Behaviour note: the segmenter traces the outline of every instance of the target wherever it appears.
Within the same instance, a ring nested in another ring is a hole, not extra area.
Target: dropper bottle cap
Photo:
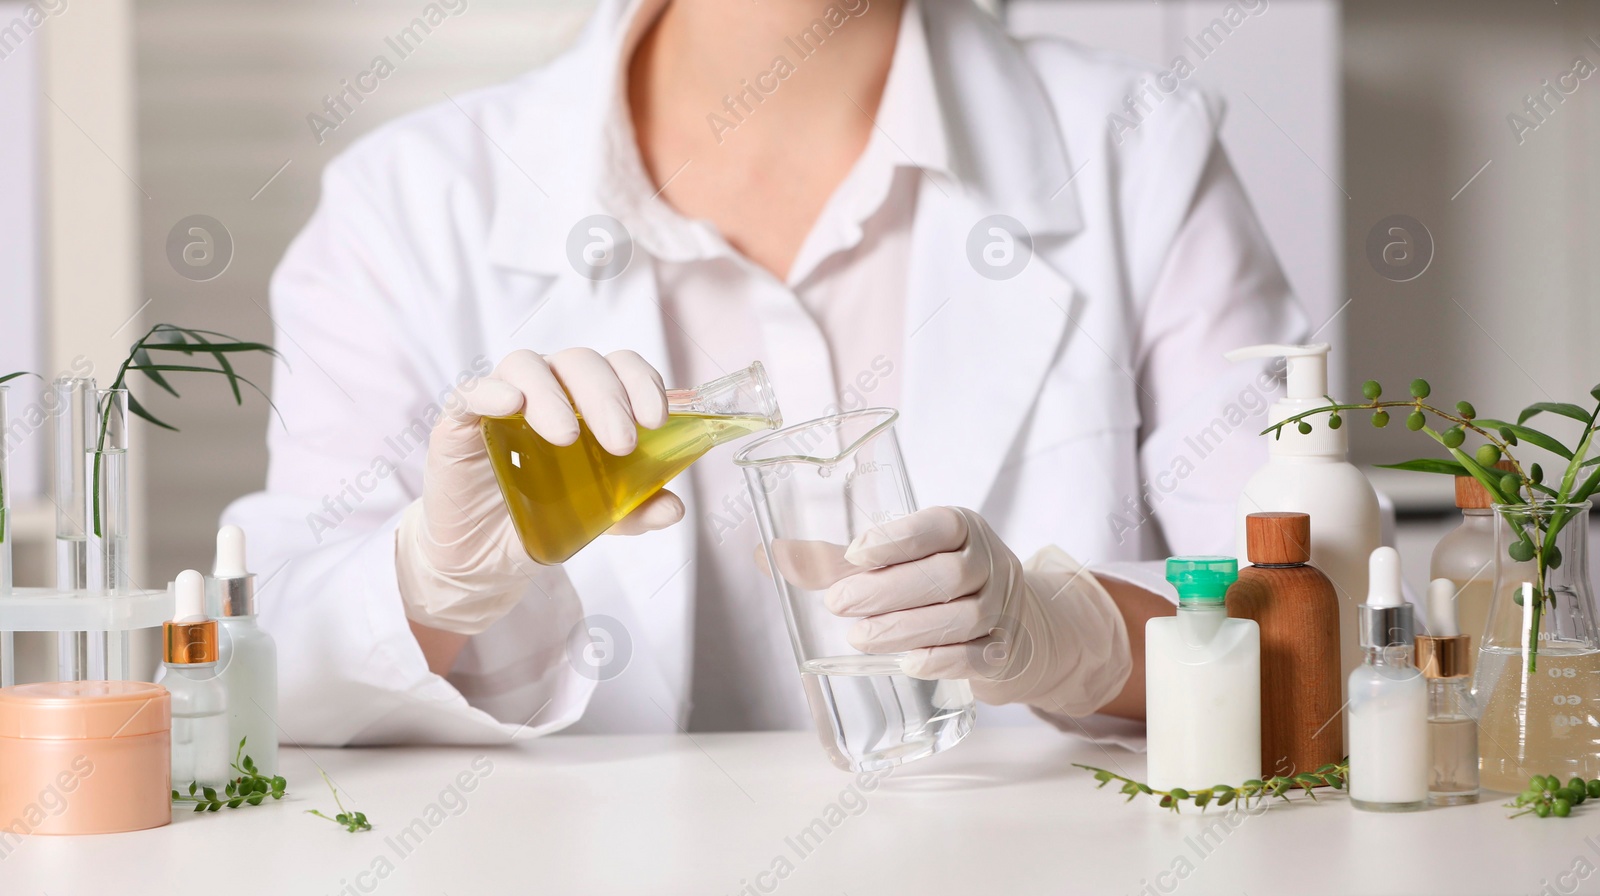
[[[218,659],[218,626],[216,621],[205,617],[205,579],[198,571],[184,570],[177,578],[173,586],[175,601],[174,620],[164,623],[164,661],[170,665],[189,665],[215,663]]]
[[[1414,611],[1405,601],[1401,592],[1400,559],[1397,551],[1391,547],[1380,547],[1371,554],[1369,561],[1369,594],[1366,602],[1359,607],[1358,625],[1360,642],[1364,648],[1379,649],[1394,645],[1411,646],[1415,637]]]
[[[224,617],[254,616],[256,612],[255,591],[255,576],[246,569],[246,543],[244,531],[238,526],[228,525],[218,531],[216,559],[211,582],[218,596],[219,614]]]
[[[1430,582],[1426,604],[1427,618],[1430,635],[1420,635],[1416,637],[1417,664],[1427,678],[1462,678],[1471,673],[1470,654],[1470,636],[1460,633],[1457,615],[1457,590],[1454,582],[1444,578],[1436,578]]]

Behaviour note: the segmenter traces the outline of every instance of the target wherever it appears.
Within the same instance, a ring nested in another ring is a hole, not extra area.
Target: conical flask
[[[539,436],[521,415],[483,418],[482,428],[494,472],[522,545],[531,558],[545,565],[561,564],[634,510],[713,447],[762,430],[781,427],[781,415],[763,366],[758,362],[745,369],[691,389],[667,390],[669,420],[657,430],[639,428],[637,449],[620,458],[605,451],[579,415],[580,435],[572,445],[556,447]]]
[[[1474,691],[1482,710],[1479,732],[1482,787],[1495,791],[1522,792],[1533,774],[1555,775],[1560,779],[1600,777],[1600,634],[1596,628],[1587,564],[1589,502],[1580,504],[1496,505],[1494,510],[1506,524],[1497,527],[1494,593],[1475,675]]]

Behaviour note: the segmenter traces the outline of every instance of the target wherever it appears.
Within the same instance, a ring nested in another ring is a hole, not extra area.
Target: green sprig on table
[[[244,805],[259,806],[269,797],[273,800],[281,800],[287,793],[287,780],[281,776],[266,776],[259,771],[252,757],[244,754],[246,740],[241,738],[232,767],[239,775],[226,784],[220,794],[215,788],[190,781],[186,794],[175,788],[172,792],[173,803],[193,804],[195,812],[216,812],[223,808],[236,809]]]
[[[1191,803],[1203,811],[1211,805],[1224,806],[1237,802],[1242,807],[1249,808],[1270,796],[1288,800],[1291,792],[1298,789],[1315,801],[1314,788],[1326,786],[1341,790],[1346,786],[1349,773],[1349,763],[1347,758],[1339,762],[1325,765],[1313,772],[1248,780],[1237,786],[1221,784],[1191,792],[1185,789],[1157,790],[1146,784],[1104,769],[1077,763],[1073,766],[1092,772],[1099,789],[1113,782],[1121,782],[1120,792],[1127,796],[1129,803],[1141,795],[1148,795],[1159,800],[1160,805],[1177,813],[1183,803]]]
[[[329,816],[317,810],[307,810],[307,814],[344,826],[348,832],[354,833],[372,830],[372,826],[363,812],[351,812],[343,806],[336,787],[326,773],[322,771],[322,777],[332,793],[339,812],[334,816]]]
[[[1504,807],[1520,810],[1508,817],[1515,818],[1531,814],[1538,818],[1555,817],[1568,817],[1574,808],[1591,798],[1600,799],[1600,779],[1588,780],[1576,776],[1563,786],[1556,776],[1534,775],[1530,780],[1529,788]]]
[[[1387,409],[1406,409],[1405,428],[1427,434],[1450,454],[1452,459],[1427,458],[1380,466],[1390,469],[1470,477],[1480,482],[1496,504],[1524,507],[1544,502],[1557,506],[1547,513],[1507,512],[1506,517],[1518,539],[1508,546],[1508,555],[1517,562],[1536,561],[1535,601],[1529,617],[1527,672],[1536,672],[1541,622],[1546,603],[1554,607],[1556,592],[1546,584],[1548,571],[1559,568],[1563,560],[1555,539],[1571,518],[1569,506],[1583,503],[1600,488],[1600,457],[1587,457],[1600,423],[1600,384],[1589,391],[1597,405],[1591,410],[1567,402],[1538,402],[1523,408],[1515,423],[1478,417],[1473,404],[1460,400],[1451,411],[1427,403],[1432,387],[1422,378],[1411,382],[1408,400],[1381,400],[1382,386],[1372,379],[1361,386],[1366,404],[1339,403],[1330,397],[1328,405],[1285,418],[1262,431],[1280,438],[1284,427],[1293,424],[1301,434],[1312,432],[1311,418],[1326,414],[1329,429],[1340,429],[1344,412],[1368,411],[1374,426],[1383,429],[1391,420]],[[1547,484],[1543,468],[1537,463],[1524,465],[1510,450],[1524,442],[1548,451],[1567,462],[1557,486]],[[1582,425],[1581,435],[1572,447],[1527,423],[1540,413],[1566,417]],[[1470,454],[1462,449],[1470,432],[1484,441]],[[1513,468],[1506,472],[1495,467],[1503,459]],[[1439,428],[1429,426],[1429,417],[1449,425]]]

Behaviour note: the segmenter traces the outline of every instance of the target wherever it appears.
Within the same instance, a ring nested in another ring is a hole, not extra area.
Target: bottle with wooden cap
[[[1430,579],[1446,579],[1454,583],[1460,631],[1479,639],[1484,638],[1492,599],[1495,574],[1495,527],[1506,525],[1492,510],[1492,499],[1480,483],[1471,476],[1455,477],[1455,501],[1463,516],[1460,526],[1445,535],[1437,544],[1431,558]],[[1496,466],[1505,472],[1514,469],[1509,461],[1502,461]],[[1499,557],[1500,562],[1516,563],[1507,557]],[[1508,576],[1506,581],[1524,581]],[[1533,580],[1529,563],[1528,580]]]
[[[1416,636],[1416,658],[1428,687],[1428,724],[1430,757],[1429,803],[1438,806],[1476,803],[1479,797],[1479,763],[1477,707],[1472,691],[1470,636],[1461,632],[1457,618],[1457,589],[1451,580],[1440,578],[1432,580],[1427,596],[1426,614],[1430,635]]]
[[[230,780],[230,751],[225,687],[218,673],[218,623],[205,615],[206,584],[203,576],[194,569],[180,573],[174,585],[176,609],[173,620],[164,624],[164,663],[156,678],[171,694],[172,787],[183,788],[193,781],[203,786],[222,787]]]
[[[1261,692],[1262,774],[1285,775],[1313,771],[1344,756],[1341,682],[1340,608],[1337,593],[1327,576],[1310,564],[1311,520],[1305,513],[1251,513],[1246,519],[1249,562],[1227,593],[1227,612],[1230,617],[1255,620],[1261,631]]]

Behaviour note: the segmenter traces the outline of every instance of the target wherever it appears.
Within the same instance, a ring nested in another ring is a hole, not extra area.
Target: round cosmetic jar
[[[37,834],[60,835],[124,832],[163,826],[171,822],[170,740],[171,700],[166,688],[145,682],[80,681],[27,684],[0,689],[0,852],[15,848],[20,836]]]

